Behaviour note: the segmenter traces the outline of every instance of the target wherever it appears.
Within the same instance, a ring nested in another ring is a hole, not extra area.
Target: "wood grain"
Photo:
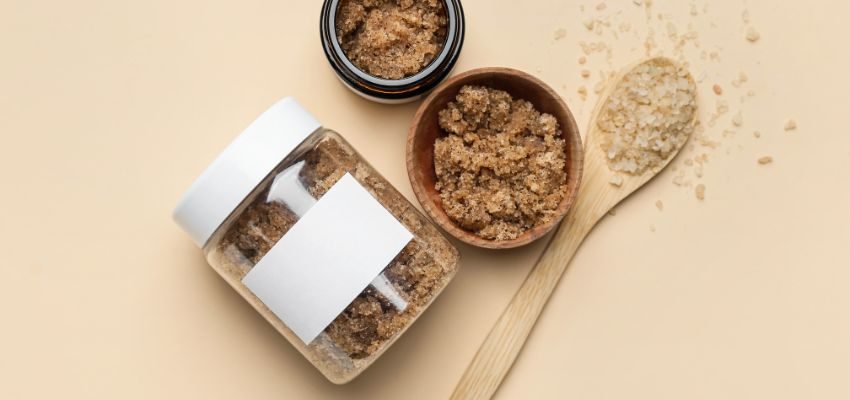
[[[618,187],[609,183],[614,175],[608,168],[607,160],[601,146],[601,133],[597,127],[596,121],[603,104],[623,75],[639,64],[635,64],[623,70],[601,96],[592,116],[586,142],[583,182],[574,205],[525,281],[490,332],[456,387],[451,399],[490,399],[510,369],[554,290],[582,242],[599,220],[615,206],[653,178],[675,158],[673,154],[662,166],[638,176],[624,176],[623,184]]]

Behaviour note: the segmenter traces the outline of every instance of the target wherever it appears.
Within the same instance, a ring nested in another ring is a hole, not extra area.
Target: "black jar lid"
[[[446,40],[441,49],[431,63],[414,75],[397,80],[380,78],[369,74],[356,67],[347,57],[341,47],[336,34],[336,16],[340,0],[325,0],[322,9],[320,25],[321,38],[325,54],[337,75],[344,84],[359,95],[370,100],[383,103],[404,103],[416,100],[435,87],[448,76],[457,61],[463,44],[465,29],[464,15],[460,0],[443,0],[447,18],[447,29]]]

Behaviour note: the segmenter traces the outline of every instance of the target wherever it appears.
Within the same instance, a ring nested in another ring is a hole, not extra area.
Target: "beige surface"
[[[328,126],[340,131],[411,199],[403,164],[403,142],[415,105],[388,107],[368,103],[345,91],[326,64],[317,39],[318,1],[76,1],[0,0],[0,179],[3,183],[0,233],[4,278],[0,284],[0,398],[446,398],[479,344],[543,247],[542,242],[521,250],[497,253],[460,246],[465,261],[454,283],[397,346],[352,385],[330,385],[206,265],[199,252],[169,219],[171,209],[186,186],[230,139],[277,98],[294,94]],[[850,210],[850,139],[845,122],[850,58],[845,46],[847,5],[838,1],[777,2],[749,0],[753,23],[763,35],[756,46],[744,42],[740,2],[724,1],[696,18],[704,49],[720,48],[720,63],[695,60],[695,69],[708,71],[702,94],[712,104],[708,83],[729,83],[743,68],[758,95],[744,105],[745,126],[713,153],[705,170],[706,202],[697,202],[691,189],[673,186],[669,172],[632,198],[588,237],[497,398],[661,399],[701,398],[844,399],[850,397],[847,373],[850,368]],[[595,7],[582,14],[576,2],[558,0],[525,2],[466,0],[468,35],[458,71],[480,66],[513,66],[534,73],[561,90],[584,127],[595,96],[583,104],[574,91],[580,83],[577,41],[592,38],[580,23]],[[642,40],[628,33],[616,43],[614,67],[639,56]],[[643,31],[644,13],[625,0],[607,8]],[[682,29],[691,18],[685,2],[657,1],[656,11],[671,12]],[[787,117],[795,117],[801,129],[789,134],[781,129]],[[757,167],[756,158],[770,154],[777,160],[771,166]],[[605,56],[595,56],[590,65],[605,68]],[[564,40],[552,40],[557,28],[568,30]],[[741,108],[736,96],[729,96],[733,112]],[[665,201],[663,213],[654,208],[657,199]],[[729,126],[728,115],[715,129]],[[654,21],[660,33],[667,22]]]

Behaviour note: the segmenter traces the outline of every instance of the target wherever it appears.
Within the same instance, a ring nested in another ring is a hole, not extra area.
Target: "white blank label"
[[[318,336],[395,257],[412,238],[412,234],[349,174],[346,174],[291,228],[241,281],[307,345]]]

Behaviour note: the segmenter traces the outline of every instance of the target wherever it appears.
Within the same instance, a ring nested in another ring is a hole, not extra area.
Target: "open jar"
[[[328,60],[342,83],[357,94],[370,100],[383,103],[406,103],[418,99],[435,87],[448,76],[456,63],[463,45],[465,26],[464,15],[460,0],[325,0],[322,8],[320,30],[322,44]]]
[[[203,250],[210,265],[239,293],[331,381],[338,384],[348,382],[368,367],[411,325],[453,278],[459,262],[458,252],[433,225],[359,155],[338,133],[325,129],[293,99],[287,97],[267,110],[227,147],[188,190],[174,212],[174,219]]]

